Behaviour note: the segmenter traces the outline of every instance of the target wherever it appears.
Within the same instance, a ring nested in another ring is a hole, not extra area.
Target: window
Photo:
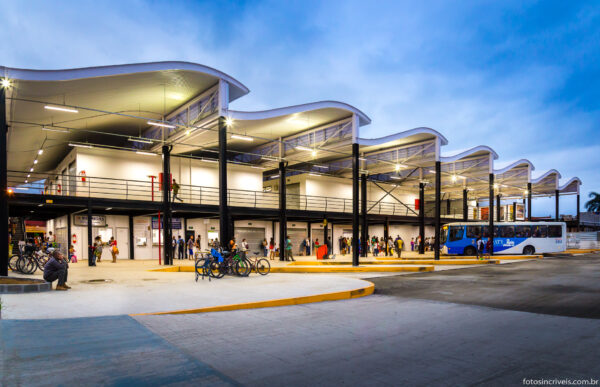
[[[547,236],[547,226],[533,226],[532,229],[532,236],[535,238],[546,238]]]
[[[551,238],[558,238],[562,237],[562,226],[558,225],[550,225],[552,226],[548,226],[548,237]]]
[[[500,233],[501,237],[506,238],[514,238],[515,236],[515,227],[513,226],[500,226]]]
[[[448,226],[443,226],[440,235],[440,242],[441,244],[445,244],[447,240],[448,228]]]
[[[467,226],[466,229],[466,237],[469,238],[476,238],[480,236],[481,236],[481,227],[479,226]]]
[[[457,241],[462,239],[463,237],[464,228],[461,226],[451,226],[450,229],[449,236],[449,240],[452,241]]]
[[[499,228],[498,226],[494,226],[494,238],[498,238],[499,236]]]
[[[531,226],[516,226],[515,229],[516,237],[521,238],[527,238],[531,237]]]
[[[482,238],[488,238],[489,236],[489,227],[487,226],[483,226],[481,227],[482,231]]]

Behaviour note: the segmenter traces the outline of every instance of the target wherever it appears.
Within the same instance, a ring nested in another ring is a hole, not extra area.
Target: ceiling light
[[[33,164],[37,164],[38,162],[38,161],[36,158],[33,163]]]
[[[528,195],[529,193],[528,189],[527,191],[526,189],[524,192],[525,195]]]
[[[92,148],[92,146],[90,145],[84,144],[70,143],[67,145],[74,147],[88,148]]]
[[[309,173],[309,176],[323,176],[321,174],[313,173]]]
[[[493,188],[496,189],[498,188],[498,184],[493,184]]]
[[[313,165],[314,167],[324,169],[329,169],[329,166],[323,165]]]
[[[265,169],[267,168],[259,166],[253,165],[252,164],[251,168],[264,170]]]
[[[38,204],[38,207],[42,207],[44,205],[42,204]]]
[[[128,141],[135,142],[143,143],[148,144],[153,144],[154,141],[149,139],[143,138],[130,137],[129,136]]]
[[[173,92],[171,92],[167,94],[168,98],[176,100],[183,100],[184,98],[184,96],[182,94]]]
[[[39,149],[41,150],[38,150],[38,155],[44,154],[43,153],[43,149]]]
[[[402,178],[398,176],[392,176],[394,175],[390,176],[391,179],[398,180],[402,179]]]
[[[218,161],[219,160],[204,158],[202,158],[201,161],[213,163],[217,163]]]
[[[32,175],[28,174],[27,177],[28,178]]]
[[[279,178],[280,175],[279,174],[271,176],[271,178],[275,179],[273,178]]]
[[[190,134],[191,132],[191,130],[186,130],[185,135],[186,133],[186,136]]]
[[[234,121],[231,117],[227,117],[225,120],[225,123],[227,127],[231,127],[233,125]]]
[[[151,125],[163,127],[170,128],[174,128],[177,126],[160,122],[148,121],[147,123]]]
[[[456,182],[457,181],[457,177],[456,175],[452,175],[451,178],[452,182]]]
[[[405,166],[401,164],[396,164],[395,166],[395,170],[398,171]]]
[[[33,172],[34,170],[33,166],[31,169],[30,167],[30,172]]]
[[[27,184],[28,182],[28,180],[25,180],[24,183]]]
[[[112,207],[110,207],[106,208],[107,212],[109,210],[112,210]]]
[[[136,151],[136,154],[145,155],[154,156],[158,155],[156,153],[146,152],[140,151]]]
[[[367,161],[367,158],[363,157],[362,157],[357,158],[361,161]]]
[[[434,170],[429,170],[428,172],[435,174],[437,172]]]
[[[50,127],[42,127],[42,130],[46,131],[50,131],[63,133],[67,133],[70,131],[67,129],[58,128]]]
[[[249,142],[253,141],[253,138],[246,136],[235,134],[231,135],[231,137],[232,138],[233,138],[245,141],[249,141]]]
[[[312,155],[314,158],[317,154],[317,151],[315,150],[312,151]]]
[[[295,149],[299,150],[312,152],[313,150],[313,149],[303,146],[296,146]]]
[[[47,105],[43,108],[50,110],[53,110],[66,112],[73,113],[78,113],[78,110],[70,108],[55,106]]]
[[[2,87],[7,88],[11,87],[11,83],[9,79],[5,78],[1,80],[1,83]]]
[[[279,161],[279,158],[274,156],[263,155],[262,157],[261,155],[261,159],[271,161]]]

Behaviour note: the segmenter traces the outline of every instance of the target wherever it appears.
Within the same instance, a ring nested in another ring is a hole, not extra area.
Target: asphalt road
[[[546,258],[540,260],[520,262],[503,265],[482,265],[477,267],[403,276],[369,278],[375,285],[377,294],[408,298],[423,299],[545,314],[600,319],[600,254]]]

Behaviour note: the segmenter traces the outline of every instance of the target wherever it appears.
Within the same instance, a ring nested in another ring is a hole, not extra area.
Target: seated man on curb
[[[68,264],[60,252],[56,250],[51,253],[50,258],[44,267],[44,273],[43,277],[45,281],[50,282],[50,283],[58,279],[56,290],[66,290],[71,288],[66,284],[68,272]]]

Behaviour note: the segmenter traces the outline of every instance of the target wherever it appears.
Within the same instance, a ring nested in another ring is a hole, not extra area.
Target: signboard
[[[182,227],[182,219],[180,218],[172,218],[172,229],[181,229]],[[158,229],[158,216],[153,216],[152,219],[152,229]],[[162,217],[161,218],[161,229],[162,229],[164,225],[164,221]]]
[[[106,221],[106,217],[101,215],[93,215],[92,218],[92,226],[97,227],[105,227],[107,226]],[[88,224],[88,219],[87,215],[74,215],[74,225],[81,226],[87,226]]]
[[[26,232],[29,233],[45,233],[46,231],[46,222],[44,221],[40,221],[26,220],[25,223]]]
[[[517,204],[516,207],[516,219],[519,220],[525,220],[524,207],[525,206],[521,204]]]
[[[489,211],[489,207],[481,207],[480,210],[480,219],[483,220],[488,220]]]
[[[419,211],[420,209],[420,199],[415,199],[414,202],[415,211]]]

